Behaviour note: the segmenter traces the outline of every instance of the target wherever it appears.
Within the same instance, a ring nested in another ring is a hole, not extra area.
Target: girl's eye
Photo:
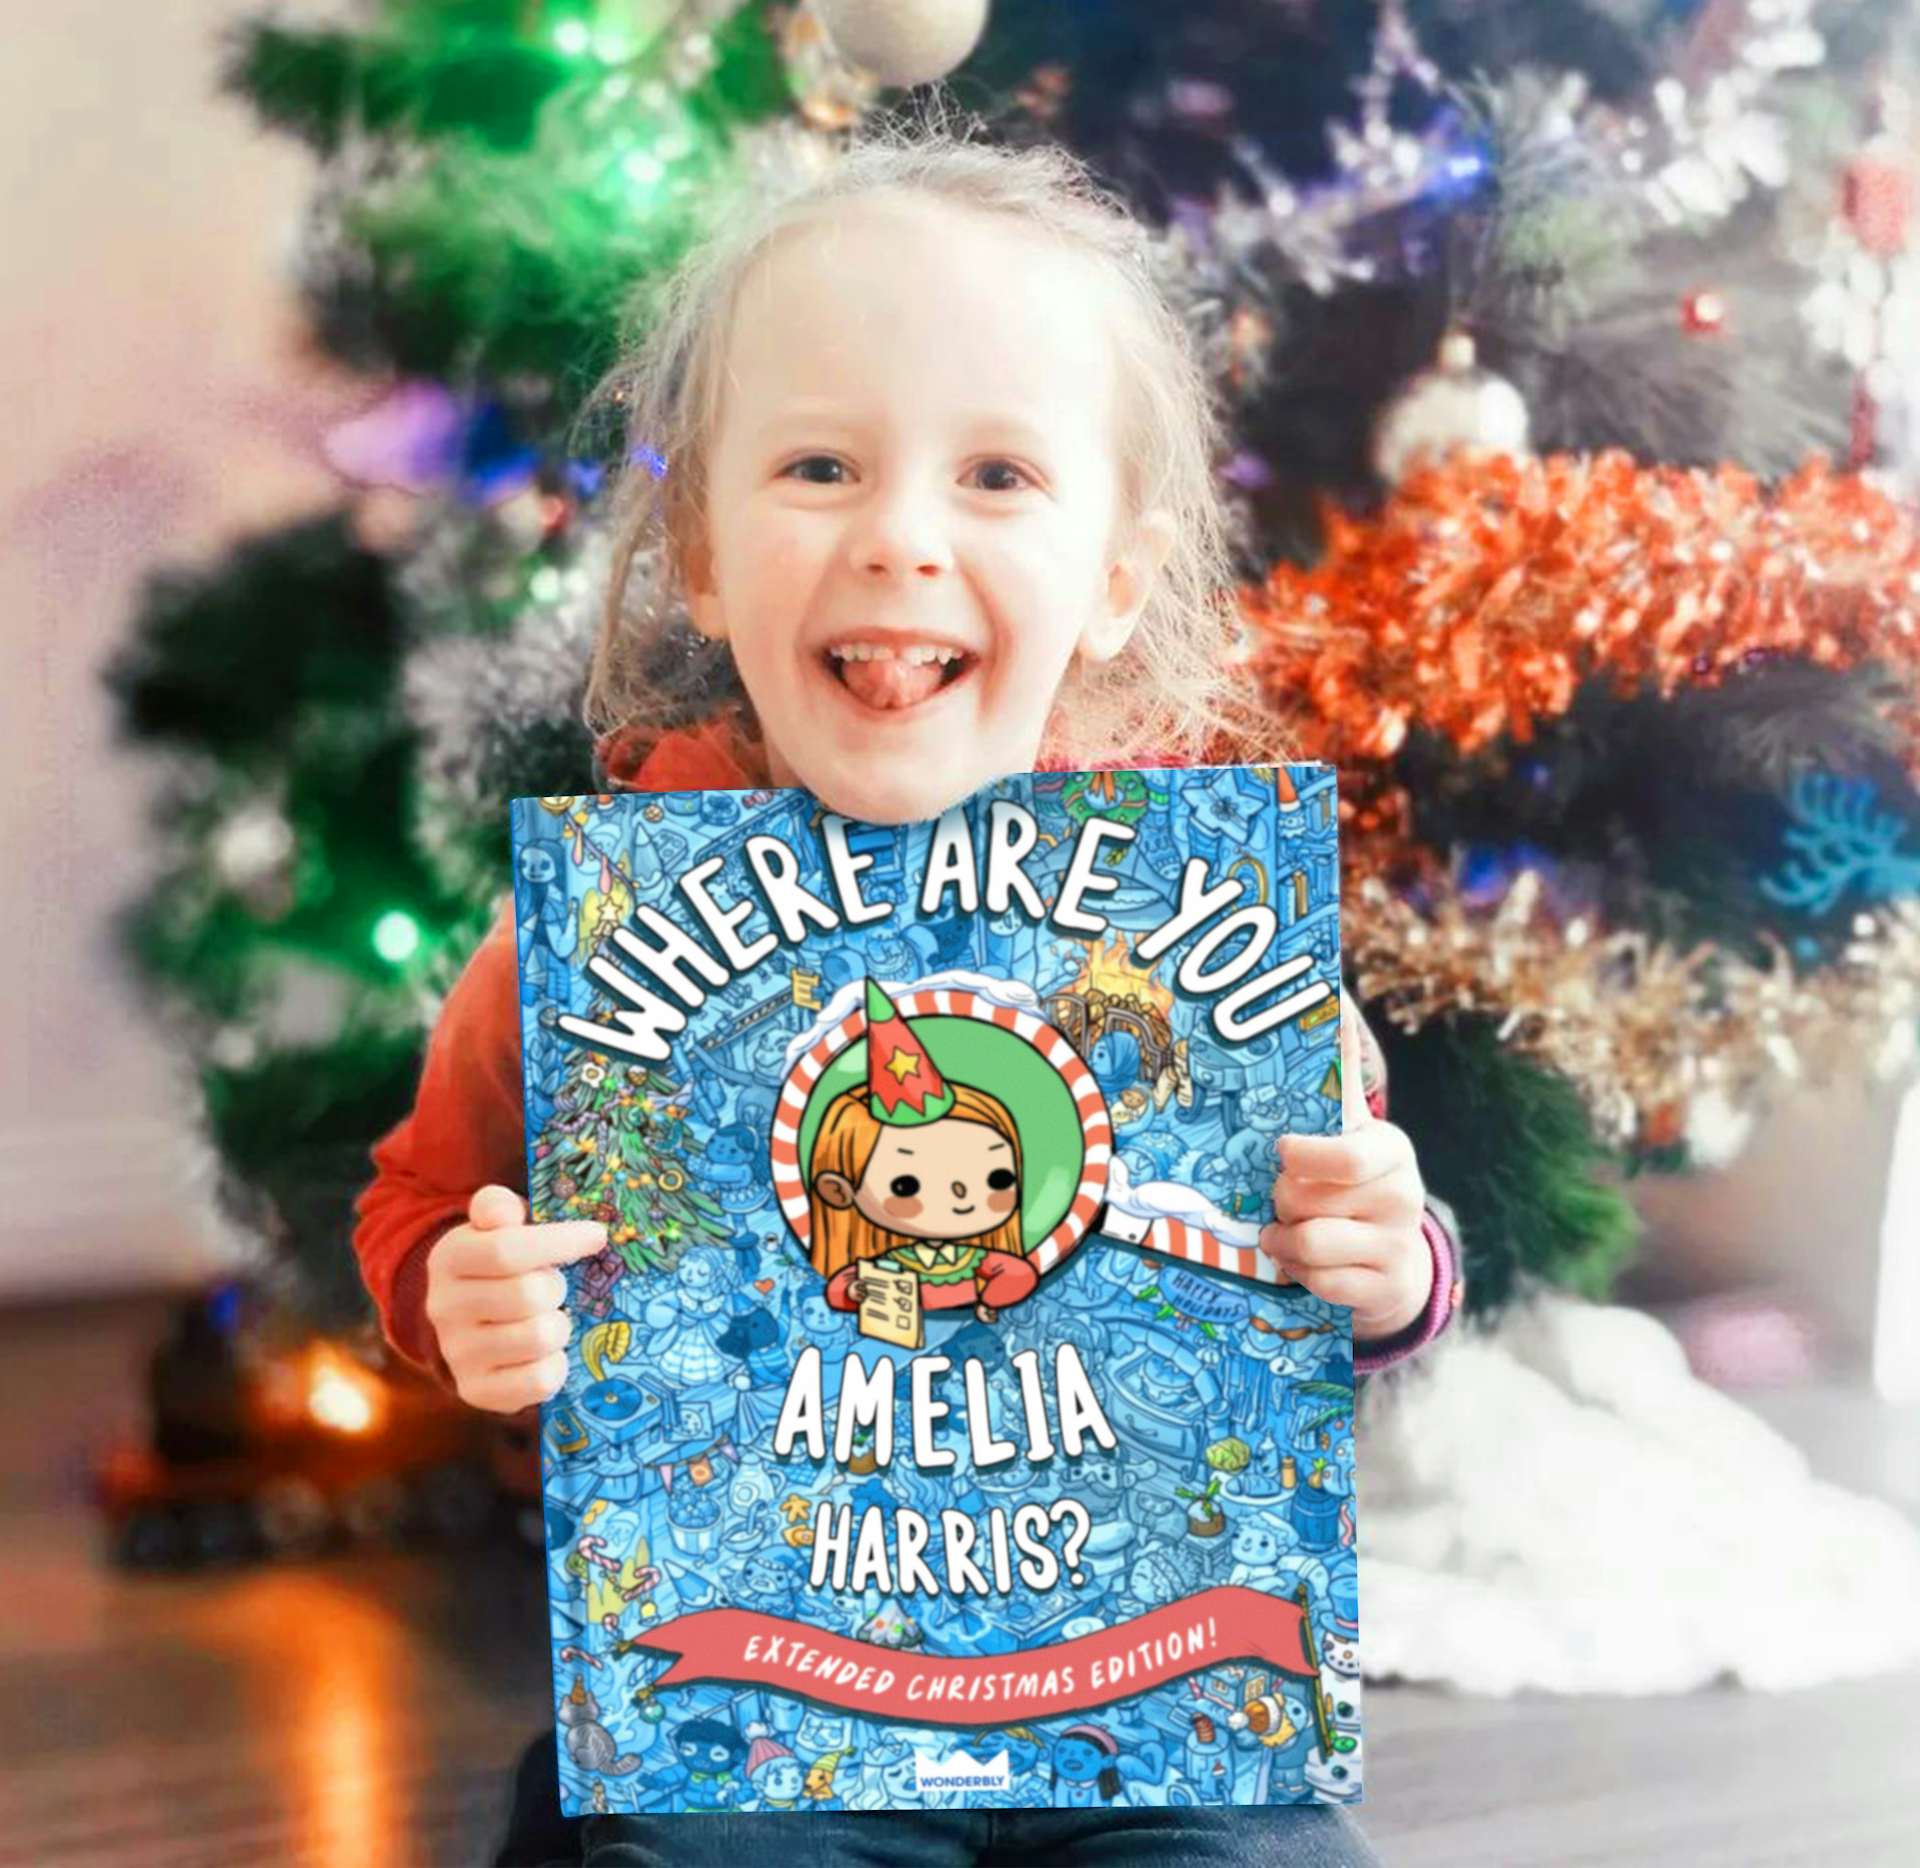
[[[890,1183],[890,1190],[893,1195],[904,1198],[913,1196],[920,1191],[921,1184],[917,1177],[909,1174],[894,1177]]]
[[[990,1189],[996,1191],[1005,1191],[1015,1186],[1017,1177],[1010,1168],[1000,1167],[991,1171],[987,1178],[987,1184]]]
[[[1031,483],[1024,471],[1009,461],[996,459],[980,463],[974,472],[981,476],[993,476],[992,483],[983,485],[983,490],[994,492],[1015,491]]]
[[[795,460],[782,470],[782,477],[798,478],[812,484],[828,485],[841,483],[839,478],[845,471],[845,464],[832,456],[814,455]],[[824,475],[813,470],[827,469]]]

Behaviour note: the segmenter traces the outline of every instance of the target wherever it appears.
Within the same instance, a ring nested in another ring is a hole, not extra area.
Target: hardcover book
[[[541,1419],[559,1769],[566,1811],[739,1812],[1282,1803],[1358,1797],[1361,1780],[1350,1316],[1280,1278],[1260,1249],[1282,1133],[1338,1130],[1341,1017],[1335,791],[1329,767],[1288,766],[1017,775],[926,824],[882,828],[838,818],[799,790],[524,798],[512,810],[532,1214],[605,1223],[607,1250],[569,1270],[570,1376]]]

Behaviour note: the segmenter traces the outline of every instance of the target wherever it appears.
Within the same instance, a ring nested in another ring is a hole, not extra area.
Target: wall
[[[8,661],[0,689],[0,825],[9,878],[0,952],[0,1297],[183,1273],[223,1249],[199,1193],[182,1121],[183,1087],[123,982],[104,927],[110,910],[140,887],[147,771],[113,749],[95,669],[122,629],[145,569],[210,553],[222,539],[327,500],[330,485],[314,451],[318,429],[360,392],[304,360],[283,265],[314,170],[296,147],[256,136],[243,110],[215,94],[219,30],[237,13],[230,0],[65,0],[62,5],[10,9],[0,84],[0,407],[9,412],[9,445],[0,452],[0,612]]]

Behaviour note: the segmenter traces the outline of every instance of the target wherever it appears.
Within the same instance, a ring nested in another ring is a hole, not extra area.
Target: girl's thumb
[[[1365,1094],[1362,1063],[1363,1049],[1361,1013],[1353,1000],[1343,996],[1341,1011],[1341,1076],[1342,1132],[1349,1133],[1366,1125],[1372,1118]]]
[[[526,1216],[526,1207],[521,1197],[510,1189],[496,1183],[480,1188],[473,1196],[469,1204],[468,1217],[471,1224],[483,1230],[497,1229],[524,1224]]]

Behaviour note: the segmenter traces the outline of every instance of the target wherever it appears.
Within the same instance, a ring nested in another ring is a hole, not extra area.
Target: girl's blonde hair
[[[1126,650],[1104,665],[1075,660],[1053,711],[1043,755],[1059,764],[1129,757],[1178,762],[1203,756],[1232,717],[1229,661],[1234,645],[1231,543],[1213,464],[1220,429],[1212,394],[1190,330],[1167,296],[1153,238],[1074,156],[1056,147],[1015,150],[981,141],[985,129],[935,96],[912,116],[876,119],[825,172],[738,207],[639,309],[644,337],[603,382],[588,411],[618,408],[626,438],[614,501],[609,585],[586,696],[587,723],[597,734],[634,724],[665,726],[744,698],[723,645],[705,644],[686,623],[680,601],[681,550],[700,533],[733,313],[747,274],[780,237],[867,196],[913,196],[1014,220],[1084,257],[1115,300],[1123,522],[1158,508],[1172,519],[1173,542]],[[636,559],[651,552],[649,588],[634,592]]]
[[[836,1207],[822,1198],[812,1185],[823,1173],[836,1173],[858,1188],[883,1131],[864,1085],[857,1085],[839,1093],[829,1105],[814,1139],[809,1162],[810,1256],[815,1269],[828,1279],[850,1262],[874,1258],[915,1241],[913,1235],[897,1233],[876,1224],[852,1206]],[[945,1120],[971,1121],[993,1129],[1011,1145],[1016,1178],[1023,1174],[1019,1134],[1008,1108],[990,1093],[960,1082],[950,1083],[956,1100]],[[1017,1208],[992,1231],[965,1243],[1016,1255],[1024,1254],[1021,1215]]]

